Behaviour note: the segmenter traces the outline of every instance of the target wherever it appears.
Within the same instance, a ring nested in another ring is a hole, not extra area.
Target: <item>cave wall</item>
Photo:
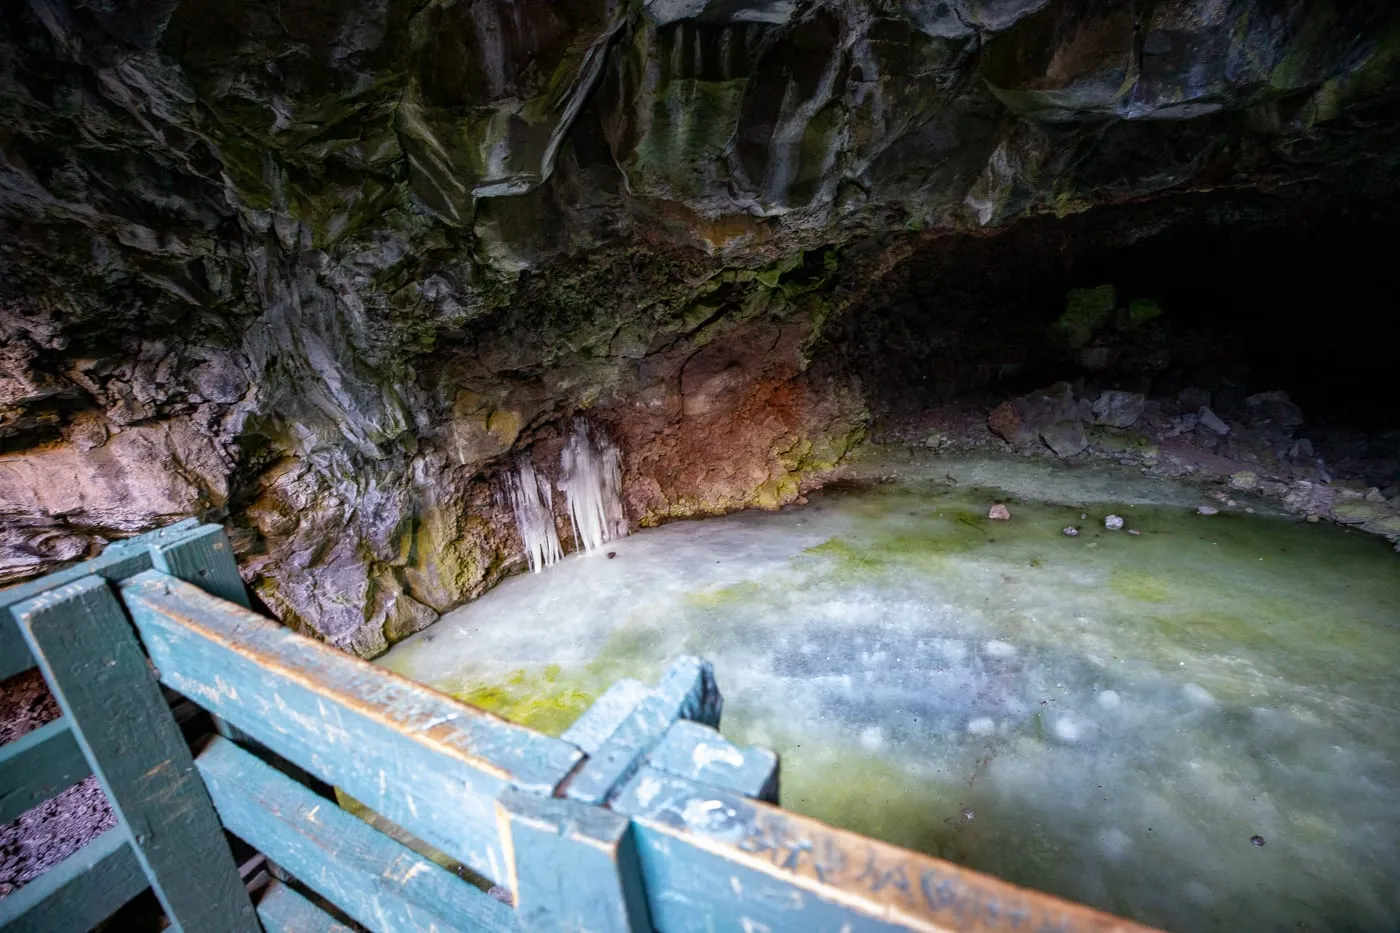
[[[951,233],[991,234],[1025,221],[1190,192],[1338,183],[1357,196],[1395,188],[1400,12],[1390,2],[987,0],[652,0],[648,2],[305,0],[228,4],[194,0],[34,1],[11,5],[0,32],[0,584],[85,554],[104,540],[191,513],[229,523],[247,578],[282,619],[368,655],[499,580],[519,551],[491,482],[520,449],[557,445],[561,423],[584,409],[623,444],[629,516],[638,523],[794,500],[859,441],[870,419],[862,376],[813,352],[835,322],[859,322],[891,269]]]

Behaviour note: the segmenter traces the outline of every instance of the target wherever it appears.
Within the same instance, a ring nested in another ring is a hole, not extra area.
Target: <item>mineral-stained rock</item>
[[[1014,401],[1010,400],[997,404],[988,415],[988,427],[995,434],[1008,442],[1015,443],[1028,439],[1018,407]]]
[[[1066,301],[1066,309],[1058,323],[1067,343],[1075,349],[1083,348],[1092,337],[1094,333],[1111,319],[1117,303],[1117,290],[1111,284],[1090,288],[1077,289],[1070,292]]]
[[[1390,510],[1383,505],[1367,501],[1363,499],[1336,503],[1332,508],[1331,515],[1336,521],[1346,524],[1361,524],[1384,520],[1390,516]]]
[[[1083,435],[1080,410],[1069,383],[1058,383],[1045,389],[1022,396],[997,406],[989,415],[988,426],[995,433],[1012,444],[1022,446],[1034,444],[1055,425],[1080,424],[1079,435]],[[1087,445],[1087,440],[1075,452]]]
[[[1253,471],[1238,471],[1230,476],[1229,483],[1230,488],[1238,490],[1245,491],[1256,489],[1260,484],[1259,475]]]
[[[492,481],[528,448],[545,455],[568,417],[585,410],[623,445],[625,498],[634,523],[793,501],[858,444],[870,418],[857,378],[814,360],[813,345],[923,240],[1196,190],[1381,179],[1394,172],[1398,7],[1382,0],[1351,3],[1031,0],[877,3],[870,0],[449,3],[57,1],[10,5],[1,21],[0,299],[0,577],[46,569],[108,539],[190,513],[229,524],[248,580],[287,622],[367,654],[493,583],[513,567],[519,543],[492,499]],[[1059,389],[1018,400],[989,425],[1016,445],[1082,450],[1084,429],[1073,395]],[[1160,365],[1153,340],[1093,344],[1118,302],[1110,284],[1063,333],[1102,369]]]

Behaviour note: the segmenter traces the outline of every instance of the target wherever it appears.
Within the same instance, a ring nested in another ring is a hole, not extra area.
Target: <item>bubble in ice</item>
[[[985,643],[984,648],[987,654],[993,657],[1005,658],[1014,656],[1017,652],[1015,646],[1007,642],[999,640],[990,640]]]

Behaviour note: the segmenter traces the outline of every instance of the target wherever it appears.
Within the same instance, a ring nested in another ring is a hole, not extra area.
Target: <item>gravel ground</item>
[[[90,777],[0,828],[0,898],[8,894],[75,852],[102,832],[114,826],[116,820],[95,777]],[[8,743],[59,717],[59,710],[38,672],[32,669],[0,684],[0,744]]]

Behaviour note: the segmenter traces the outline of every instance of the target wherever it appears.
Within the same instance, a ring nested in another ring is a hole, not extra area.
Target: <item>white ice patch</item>
[[[1052,726],[1055,736],[1065,742],[1070,743],[1078,742],[1084,732],[1081,724],[1071,717],[1064,716],[1056,719]]]
[[[1188,683],[1182,686],[1182,693],[1189,701],[1198,706],[1206,707],[1215,705],[1215,699],[1212,694],[1200,686],[1194,683]]]
[[[885,739],[883,731],[879,726],[871,726],[862,729],[859,735],[859,740],[862,747],[868,751],[874,752],[879,750],[885,745]]]
[[[1193,881],[1186,884],[1184,890],[1187,897],[1198,904],[1207,905],[1211,904],[1215,899],[1214,893],[1211,888],[1198,881]]]
[[[1108,858],[1114,861],[1119,861],[1126,856],[1132,847],[1132,841],[1128,835],[1116,828],[1109,827],[1098,831],[1095,836],[1096,843],[1100,851]]]
[[[1121,697],[1115,690],[1104,690],[1098,696],[1097,701],[1102,708],[1107,709],[1117,709],[1121,704]]]
[[[1015,646],[1007,642],[999,640],[990,640],[985,643],[984,648],[985,652],[990,656],[1000,658],[1008,658],[1016,655],[1017,651]]]
[[[992,734],[995,730],[996,726],[995,721],[989,717],[978,717],[967,724],[967,733],[974,735],[983,736]]]

